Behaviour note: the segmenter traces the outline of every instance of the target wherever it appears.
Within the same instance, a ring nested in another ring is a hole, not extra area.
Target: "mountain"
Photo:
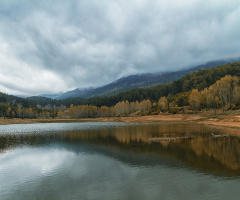
[[[64,100],[60,100],[62,104],[68,107],[72,104],[75,106],[78,105],[91,105],[99,107],[104,106],[110,107],[115,105],[120,102],[125,101],[133,102],[137,101],[140,102],[144,100],[148,99],[152,102],[158,102],[160,98],[164,96],[167,97],[170,102],[175,102],[178,106],[182,106],[188,103],[186,98],[189,93],[192,89],[197,89],[200,91],[211,86],[219,80],[227,75],[240,77],[240,62],[235,62],[208,69],[200,70],[194,72],[186,75],[179,79],[169,83],[161,84],[152,87],[146,88],[137,88],[130,91],[126,91],[115,95],[107,96],[101,96],[89,98],[69,98]]]
[[[217,66],[240,61],[240,57],[236,58],[232,58],[213,61],[209,62],[205,64],[179,71],[175,72],[152,73],[133,75],[121,78],[111,83],[101,87],[95,88],[89,88],[81,89],[77,88],[77,89],[60,94],[56,96],[52,95],[53,96],[39,95],[46,97],[54,99],[63,99],[79,97],[84,98],[89,98],[99,96],[109,96],[117,94],[121,92],[128,91],[138,88],[146,88],[154,86],[165,83],[168,83],[179,79],[185,75],[192,73],[199,70],[208,69],[213,67],[217,67]]]
[[[40,116],[47,117],[49,116],[56,117],[57,106],[63,108],[62,105],[69,108],[70,106],[87,105],[100,107],[105,106],[111,107],[122,101],[135,102],[141,102],[145,100],[149,100],[152,102],[158,102],[161,97],[165,96],[169,102],[180,107],[189,105],[189,94],[194,89],[198,89],[198,91],[202,91],[214,84],[219,80],[227,75],[240,77],[240,62],[235,62],[209,69],[199,70],[190,74],[187,74],[181,78],[172,82],[158,85],[147,88],[139,88],[128,91],[122,92],[116,95],[87,98],[70,98],[62,100],[59,100],[36,96],[26,98],[22,98],[0,92],[0,117],[22,117],[22,108],[24,111],[24,117],[31,117]],[[91,107],[93,110],[86,110],[90,112],[83,116],[90,116],[90,115],[94,109],[96,112],[96,108]],[[240,106],[238,98],[237,101],[236,106]],[[220,101],[215,106],[222,103]],[[89,107],[85,106],[84,109],[86,108],[91,108]],[[103,107],[104,112],[107,111]],[[20,104],[23,107],[19,107]]]
[[[9,105],[14,107],[11,107],[16,114],[17,105],[21,105],[25,108],[32,107],[36,107],[37,105],[46,106],[59,106],[63,105],[69,107],[72,103],[74,106],[81,105],[91,105],[99,107],[104,106],[110,107],[115,105],[119,102],[128,100],[129,102],[142,101],[145,99],[148,99],[152,102],[157,102],[161,97],[166,96],[170,101],[174,101],[177,105],[182,106],[186,100],[186,95],[193,89],[197,89],[200,91],[212,85],[223,77],[227,75],[236,76],[240,77],[240,61],[238,64],[237,62],[231,64],[223,65],[209,69],[199,70],[192,73],[191,74],[187,74],[181,78],[170,83],[155,85],[157,86],[146,88],[137,88],[130,91],[126,91],[115,95],[109,96],[103,96],[88,98],[71,98],[60,100],[52,99],[44,97],[35,96],[26,98],[22,98],[11,95],[8,95],[0,92],[0,117],[1,115],[1,109],[4,109],[6,113]]]
[[[78,97],[88,97],[88,94],[92,93],[92,92],[96,89],[92,87],[90,88],[78,88],[74,90],[66,92],[67,93],[63,93],[55,98],[56,99],[64,99]]]
[[[43,97],[54,99],[59,99],[57,100],[64,99],[77,97],[81,97],[84,96],[94,90],[94,88],[90,87],[92,88],[77,88],[74,90],[63,93],[53,94],[42,94],[38,96]]]
[[[57,99],[62,95],[65,93],[58,93],[56,94],[42,94],[38,96],[43,97],[44,97],[52,99]]]

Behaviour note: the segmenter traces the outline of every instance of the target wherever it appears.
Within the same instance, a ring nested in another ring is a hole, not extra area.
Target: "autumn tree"
[[[136,112],[137,108],[137,106],[138,102],[131,102],[129,106],[130,109],[130,113],[132,113]]]
[[[27,118],[33,118],[35,114],[32,108],[30,107],[31,108],[26,108],[24,111],[24,117]]]
[[[162,111],[167,111],[168,109],[168,101],[166,97],[164,96],[165,97],[161,97],[158,102],[158,106],[161,112]]]
[[[15,112],[13,110],[11,116],[12,114],[12,118],[15,118]]]
[[[193,89],[189,97],[189,104],[192,108],[194,110],[198,110],[200,109],[201,97],[200,91],[199,93],[197,89]]]
[[[151,109],[152,105],[150,100],[144,100],[141,102],[140,103],[139,107],[141,111],[149,111]]]
[[[11,118],[11,112],[12,114],[11,109],[12,111],[11,107],[8,107],[7,112],[8,113],[6,113],[8,118]]]
[[[114,107],[116,114],[117,115],[121,115],[125,114],[125,102],[123,101],[118,103],[117,103]]]
[[[61,118],[64,117],[64,113],[60,108],[58,112],[57,111],[57,116]]]
[[[240,86],[236,86],[233,90],[233,102],[235,103],[240,102]]]
[[[212,107],[214,103],[214,99],[215,95],[213,95],[213,91],[212,87],[211,89],[206,88],[201,92],[202,98],[201,97],[202,101],[202,106],[203,108],[207,108],[208,109]]]
[[[228,107],[229,106],[232,101],[233,103],[234,97],[234,91],[236,92],[237,89],[234,89],[238,87],[239,83],[239,78],[235,76],[232,76],[228,75],[217,81],[214,85],[216,88],[218,92],[218,96],[222,104],[222,107],[224,111],[224,107]]]
[[[110,115],[110,108],[105,106],[103,106],[99,108],[98,111],[98,117],[109,117]]]

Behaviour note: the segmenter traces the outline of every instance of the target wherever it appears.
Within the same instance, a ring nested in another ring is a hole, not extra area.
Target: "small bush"
[[[169,113],[174,114],[178,114],[179,110],[178,108],[173,108],[169,110]]]
[[[238,106],[234,105],[231,109],[233,110],[237,110],[240,109],[240,105]]]
[[[229,109],[234,109],[232,108],[236,106],[234,104],[230,104],[229,107]]]

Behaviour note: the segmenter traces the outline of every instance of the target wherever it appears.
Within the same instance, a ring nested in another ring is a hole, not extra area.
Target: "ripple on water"
[[[5,152],[0,152],[0,199],[22,199],[26,200],[39,199],[49,199],[53,200],[70,199],[190,199],[227,199],[230,195],[232,199],[240,199],[239,189],[240,185],[239,178],[231,176],[237,171],[230,168],[232,164],[238,164],[239,138],[227,138],[207,139],[213,129],[206,131],[198,127],[191,130],[183,125],[174,127],[174,125],[129,125],[121,123],[75,123],[73,124],[41,124],[0,126],[0,143]],[[185,135],[199,134],[199,139],[192,138],[188,140],[165,141],[165,143],[150,143],[147,138],[176,136],[181,137]],[[228,162],[222,162],[219,156],[229,151]],[[55,137],[48,137],[49,134],[63,131],[67,134],[60,134]],[[9,142],[13,144],[12,148],[7,148]],[[111,131],[100,131],[104,129],[111,129]],[[231,179],[223,178],[230,175]]]
[[[90,130],[104,128],[112,128],[121,126],[125,126],[128,124],[116,122],[105,122],[107,123],[101,122],[87,122],[85,123],[54,123],[34,124],[22,124],[2,125],[0,127],[0,133],[1,135],[6,134],[20,134],[39,133],[43,133],[48,132],[48,133],[60,131],[82,130]]]

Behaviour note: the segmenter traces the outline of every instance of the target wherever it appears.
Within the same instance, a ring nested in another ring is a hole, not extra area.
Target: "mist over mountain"
[[[146,88],[154,86],[165,83],[168,83],[173,81],[179,79],[185,75],[200,70],[207,69],[221,65],[229,63],[238,62],[240,61],[240,56],[235,58],[231,58],[214,61],[209,62],[198,66],[189,68],[184,70],[173,72],[155,73],[151,73],[132,75],[125,77],[119,79],[109,84],[100,87],[94,88],[77,88],[74,90],[63,93],[46,95],[38,95],[45,97],[55,99],[64,99],[77,97],[84,98],[89,98],[99,96],[108,96],[117,94],[121,92],[127,91],[138,88]]]

